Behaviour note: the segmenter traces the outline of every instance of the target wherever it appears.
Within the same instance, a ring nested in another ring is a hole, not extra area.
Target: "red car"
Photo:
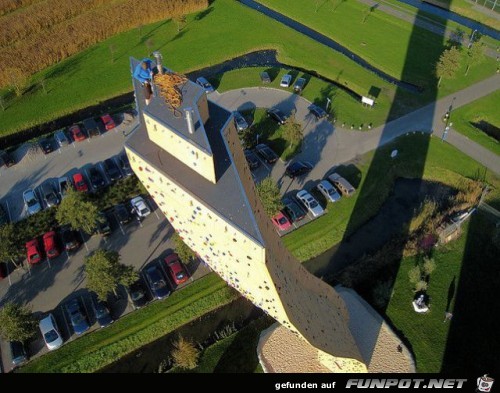
[[[279,213],[272,217],[272,221],[276,228],[281,231],[285,231],[289,229],[292,225],[287,217],[280,211]]]
[[[167,256],[164,260],[168,268],[171,277],[176,285],[180,285],[188,280],[189,276],[185,268],[176,253],[174,253]]]
[[[43,240],[45,252],[46,256],[50,259],[52,259],[60,255],[60,251],[56,240],[56,235],[55,231],[50,231],[52,232],[48,232],[43,235]]]
[[[27,257],[28,263],[33,264],[31,265],[38,263],[42,260],[42,255],[40,249],[38,240],[36,238],[26,243],[27,255]]]
[[[110,130],[114,128],[116,126],[114,121],[110,115],[108,114],[104,114],[106,115],[101,116],[101,119],[104,124],[106,130]]]
[[[80,192],[87,192],[88,190],[88,186],[82,174],[78,172],[74,174],[73,173],[72,179],[73,177],[73,182],[77,191]]]
[[[78,125],[74,125],[69,128],[69,131],[74,141],[82,141],[86,139],[86,136]]]

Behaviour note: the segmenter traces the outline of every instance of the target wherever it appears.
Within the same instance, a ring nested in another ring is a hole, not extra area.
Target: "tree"
[[[284,138],[290,143],[290,148],[298,144],[302,141],[303,137],[303,133],[302,126],[295,120],[295,116],[293,113],[287,120],[284,126],[283,133]]]
[[[89,234],[93,232],[99,219],[98,210],[97,205],[85,200],[85,195],[74,190],[70,190],[67,195],[60,204],[56,213],[56,220],[62,225],[69,224],[74,230],[82,230]]]
[[[471,44],[466,53],[466,59],[467,63],[465,75],[467,76],[469,71],[470,67],[477,64],[481,62],[484,56],[484,48],[483,43],[478,41],[479,42],[471,43]]]
[[[0,226],[0,261],[5,261],[9,258],[17,267],[16,259],[23,255],[24,250],[18,246],[19,242],[16,236],[14,225],[11,223]]]
[[[436,264],[433,258],[424,258],[424,262],[422,268],[423,275],[426,277],[430,276],[432,273],[436,268]]]
[[[415,292],[425,292],[428,288],[428,284],[426,281],[422,280],[418,282],[417,282],[415,286]]]
[[[196,254],[183,240],[177,232],[175,232],[172,238],[176,252],[181,260],[187,262],[188,262],[193,259],[196,258]]]
[[[266,177],[256,186],[257,192],[259,196],[265,210],[268,215],[271,216],[275,215],[283,206],[281,199],[280,191],[273,179],[270,177]]]
[[[415,266],[409,270],[408,275],[410,283],[414,284],[414,285],[420,281],[421,279],[421,273],[420,266],[416,265],[418,266]]]
[[[24,72],[22,67],[15,67],[7,68],[4,72],[6,76],[8,84],[14,89],[16,96],[22,95],[28,79],[28,73]]]
[[[177,25],[177,32],[180,32],[184,27],[186,23],[186,16],[184,15],[179,15],[172,18],[175,22]]]
[[[0,310],[0,333],[4,340],[25,342],[36,336],[38,323],[36,319],[29,308],[25,306],[21,306],[14,303],[6,303]]]
[[[461,56],[459,48],[453,46],[442,53],[436,66],[436,76],[439,78],[438,83],[439,87],[442,79],[443,78],[450,79],[454,77],[456,73],[460,66],[460,60]]]
[[[119,262],[119,254],[115,251],[99,249],[92,255],[86,258],[85,263],[85,272],[87,280],[87,289],[94,291],[101,300],[106,300],[108,293],[112,291],[117,296],[116,288],[120,284],[126,286],[130,285],[137,280],[139,276],[132,266],[125,265]]]
[[[198,362],[199,354],[199,350],[192,341],[184,339],[180,334],[177,339],[173,344],[172,356],[175,366],[185,369],[193,369],[197,366]]]

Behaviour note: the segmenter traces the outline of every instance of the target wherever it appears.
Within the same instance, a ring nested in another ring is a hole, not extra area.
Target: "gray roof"
[[[158,146],[149,139],[142,117],[142,111],[145,106],[141,85],[134,80],[134,85],[137,103],[137,110],[140,116],[140,123],[124,144],[155,168],[167,176],[184,189],[205,203],[227,220],[246,233],[260,244],[264,244],[253,213],[240,180],[239,175],[229,153],[221,132],[228,120],[232,118],[232,114],[209,100],[208,105],[210,118],[205,125],[207,143],[214,156],[215,170],[217,181],[215,185]],[[162,113],[158,113],[158,119],[172,120],[173,114],[166,106]],[[184,97],[184,103],[189,103],[188,97]],[[133,68],[133,60],[137,65],[137,60],[132,59],[131,63]]]
[[[191,143],[211,155],[210,143],[209,144],[203,124],[200,118],[196,104],[201,95],[205,94],[205,90],[200,86],[189,80],[181,87],[183,101],[175,116],[172,109],[161,96],[154,96],[148,106],[142,109],[156,120],[163,124]],[[194,127],[193,135],[189,133],[187,123],[185,117],[185,109],[191,108]],[[142,93],[141,83],[132,77],[135,91]],[[140,61],[131,57],[131,73],[140,62]]]

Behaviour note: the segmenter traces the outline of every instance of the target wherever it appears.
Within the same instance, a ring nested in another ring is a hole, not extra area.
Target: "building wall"
[[[202,150],[186,139],[170,129],[146,113],[144,113],[144,117],[149,138],[157,145],[213,183],[216,183],[215,170],[213,156]],[[193,121],[197,121],[194,117]]]

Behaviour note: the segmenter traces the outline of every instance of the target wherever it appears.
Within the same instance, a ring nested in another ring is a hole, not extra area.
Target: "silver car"
[[[32,215],[42,210],[41,204],[40,203],[33,189],[28,189],[23,192],[23,198],[26,209],[29,215]]]
[[[320,205],[316,200],[311,194],[305,190],[300,190],[296,195],[296,197],[309,211],[315,217],[321,216],[324,212],[323,208]]]
[[[47,182],[42,185],[40,189],[41,189],[41,191],[42,197],[47,206],[47,207],[51,207],[55,206],[59,204],[60,200],[52,184]]]
[[[49,314],[39,322],[39,327],[47,347],[50,350],[54,350],[58,348],[63,345],[63,340],[61,335],[58,329],[57,324],[52,314]]]
[[[66,135],[63,129],[62,129],[55,132],[54,137],[59,147],[63,147],[69,145],[69,140]]]
[[[331,183],[326,180],[322,180],[317,186],[318,190],[322,193],[329,202],[337,202],[341,197],[341,196],[333,186]]]

